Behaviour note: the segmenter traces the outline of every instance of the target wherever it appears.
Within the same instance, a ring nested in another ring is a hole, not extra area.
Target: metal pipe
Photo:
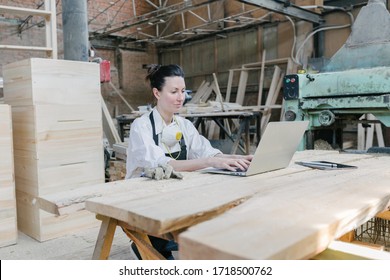
[[[62,0],[62,11],[63,33],[64,55],[64,60],[88,61],[88,52],[89,48],[88,35],[88,27],[87,4],[87,0]]]

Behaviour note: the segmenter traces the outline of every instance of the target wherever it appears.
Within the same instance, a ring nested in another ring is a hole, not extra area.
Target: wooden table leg
[[[122,222],[112,218],[100,215],[97,215],[97,219],[102,220],[102,223],[99,232],[92,258],[94,260],[107,260],[109,257],[112,244],[115,232],[117,226],[121,226],[126,235],[136,244],[140,254],[143,260],[166,260],[152,245],[147,234],[132,230],[122,225]]]
[[[243,149],[240,145],[240,141],[242,138],[242,134],[245,128],[245,124],[246,120],[242,120],[240,123],[235,141],[232,142],[234,142],[231,150],[231,154],[235,154],[237,150],[238,147],[240,147],[240,148],[243,152],[247,154],[247,151]],[[249,149],[249,147],[246,147],[246,149]]]
[[[165,258],[152,246],[149,238],[147,234],[138,232],[122,227],[127,236],[135,243],[139,252],[141,256],[142,260],[165,260]]]
[[[345,242],[351,242],[355,240],[355,231],[353,230],[341,236],[338,240]]]
[[[245,118],[244,123],[245,121],[245,146],[246,154],[249,155],[250,153],[250,120],[249,118]]]
[[[106,217],[99,217],[102,221],[97,240],[95,246],[92,259],[96,260],[98,259],[103,260],[107,260],[109,256],[117,224],[117,220],[112,218]]]

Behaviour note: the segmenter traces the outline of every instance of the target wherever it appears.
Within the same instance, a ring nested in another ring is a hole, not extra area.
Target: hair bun
[[[148,76],[153,76],[161,67],[161,65],[157,64],[151,64],[147,66],[148,70]]]

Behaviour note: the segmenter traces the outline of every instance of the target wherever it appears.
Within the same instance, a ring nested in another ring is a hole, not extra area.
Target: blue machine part
[[[390,67],[377,67],[368,69],[355,69],[337,72],[331,72],[312,74],[298,74],[286,75],[284,79],[283,94],[285,101],[285,120],[298,120],[307,119],[311,122],[310,127],[330,126],[336,118],[343,114],[360,116],[366,113],[372,113],[387,126],[390,126]]]
[[[386,6],[385,0],[369,0],[368,4],[360,10],[359,14],[352,26],[351,34],[345,43],[330,60],[320,73],[308,73],[287,75],[284,79],[283,89],[285,121],[306,120],[310,121],[307,138],[320,130],[332,130],[334,136],[336,130],[343,130],[346,123],[359,122],[362,114],[372,114],[386,126],[390,128],[390,28],[390,14]],[[306,145],[309,149],[312,145]]]

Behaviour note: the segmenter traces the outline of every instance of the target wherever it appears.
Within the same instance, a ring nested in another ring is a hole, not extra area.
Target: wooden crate
[[[4,102],[13,106],[48,104],[68,105],[93,104],[100,103],[100,72],[99,65],[94,63],[36,58],[33,58],[9,64],[3,67],[4,87]]]
[[[10,105],[0,104],[0,247],[11,245],[17,243],[17,221],[15,193],[14,166],[13,151],[12,132],[11,109]]]
[[[87,211],[82,211],[63,217],[56,217],[41,210],[36,202],[38,196],[105,182],[104,165],[102,120],[99,65],[94,63],[32,58],[4,66],[4,101],[12,106],[14,142],[15,178],[18,219],[18,226],[21,231],[40,241],[43,241],[65,235],[75,231],[97,225],[96,217]]]
[[[53,105],[13,106],[13,122],[15,137],[14,141],[17,190],[38,196],[64,190],[82,185],[99,183],[104,177],[104,163],[102,141],[101,107],[97,104],[91,106],[79,105]]]

